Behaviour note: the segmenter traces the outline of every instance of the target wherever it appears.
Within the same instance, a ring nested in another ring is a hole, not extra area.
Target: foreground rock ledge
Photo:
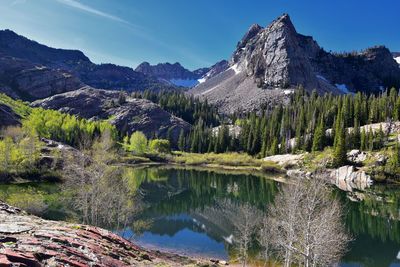
[[[0,266],[106,266],[209,266],[213,265],[173,254],[164,253],[157,251],[146,250],[106,230],[100,228],[63,222],[45,220],[27,213],[0,201]]]

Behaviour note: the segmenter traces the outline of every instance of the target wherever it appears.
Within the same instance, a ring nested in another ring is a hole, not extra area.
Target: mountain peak
[[[266,29],[270,31],[275,30],[285,30],[289,33],[295,34],[297,33],[293,24],[291,20],[289,15],[286,13],[284,13],[284,14],[280,16],[271,23],[269,25]]]
[[[290,17],[288,13],[284,13],[276,19],[276,21],[280,21],[284,23],[288,23],[292,24]]]
[[[237,49],[240,49],[245,47],[248,41],[257,35],[263,28],[258,24],[252,24],[249,29],[243,37],[242,37],[241,41],[239,41],[237,45]]]
[[[285,98],[287,92],[291,92],[300,86],[310,91],[315,89],[320,93],[348,93],[360,90],[368,92],[379,92],[382,88],[400,85],[400,69],[396,61],[400,61],[395,54],[391,54],[387,48],[379,46],[368,49],[360,53],[347,53],[341,54],[325,52],[312,37],[298,34],[288,14],[283,14],[277,18],[264,28],[256,24],[252,25],[238,44],[237,48],[234,52],[227,70],[199,85],[191,91],[196,96],[208,99],[212,103],[217,105],[223,112],[230,113],[238,111],[258,109],[266,103],[275,104]]]
[[[166,80],[176,79],[191,80],[197,80],[198,77],[190,71],[182,66],[179,62],[171,63],[165,62],[167,63],[159,63],[155,65],[152,65],[147,62],[143,62],[134,70],[143,74]]]

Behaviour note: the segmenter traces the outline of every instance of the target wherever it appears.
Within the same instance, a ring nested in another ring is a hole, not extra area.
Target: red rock
[[[188,260],[183,257],[173,257],[161,252],[157,253],[143,249],[123,238],[106,230],[100,228],[82,225],[77,230],[76,225],[63,222],[47,221],[37,217],[21,212],[18,215],[9,213],[0,209],[0,221],[8,222],[11,226],[17,222],[32,229],[30,232],[18,232],[7,234],[0,236],[4,240],[15,241],[15,247],[2,248],[0,242],[0,267],[5,266],[33,267],[45,265],[48,263],[54,263],[58,266],[64,266],[68,265],[77,267],[90,266],[108,267],[109,266],[134,266],[142,264],[146,260],[152,260],[155,266],[159,263],[174,266],[182,266],[187,264]],[[0,200],[0,207],[2,203]]]
[[[68,254],[66,255],[72,255],[76,257],[78,257],[86,261],[91,261],[91,259],[81,252],[73,248],[69,247],[63,247],[64,251]]]
[[[6,257],[12,262],[19,263],[23,263],[29,266],[36,267],[40,267],[41,265],[32,253],[20,253],[13,251],[9,249],[5,249],[3,252]]]
[[[87,267],[88,265],[89,264],[85,264],[66,257],[62,257],[57,260],[60,261],[64,263],[71,265],[69,266],[82,267]]]
[[[12,261],[11,263],[6,256],[7,255],[1,255],[0,253],[0,267],[6,267],[11,266]]]

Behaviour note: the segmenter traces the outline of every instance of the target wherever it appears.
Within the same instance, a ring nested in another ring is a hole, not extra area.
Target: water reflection
[[[138,243],[151,248],[158,248],[193,255],[225,259],[236,258],[235,237],[235,220],[221,211],[218,205],[219,201],[228,199],[238,203],[249,203],[261,210],[271,203],[279,188],[279,184],[273,180],[249,175],[236,175],[194,170],[180,170],[163,167],[154,168],[129,168],[121,170],[122,184],[126,189],[120,188],[117,194],[129,193],[129,199],[125,194],[118,203],[123,205],[140,206],[140,210],[130,213],[124,230],[113,229],[125,237],[135,239]],[[398,256],[400,249],[400,190],[396,187],[374,185],[370,191],[360,192],[337,192],[347,209],[346,224],[355,239],[351,244],[349,252],[344,258],[340,266],[400,266]],[[18,199],[20,194],[25,194],[28,187],[30,194],[42,197],[49,210],[58,212],[44,214],[51,219],[64,219],[79,218],[79,214],[68,202],[69,190],[58,193],[61,188],[57,185],[31,184],[27,185],[0,185],[0,196],[4,199]],[[258,247],[251,247],[252,255],[256,255]],[[61,218],[60,212],[67,214]],[[126,210],[126,207],[121,206],[120,210]],[[106,204],[99,207],[108,207]]]
[[[218,208],[217,201],[226,198],[242,202],[251,203],[260,209],[265,208],[273,199],[279,188],[279,183],[264,178],[247,175],[237,175],[221,174],[205,171],[162,169],[149,169],[141,170],[143,179],[139,188],[144,200],[148,205],[138,218],[145,219],[154,219],[153,223],[143,237],[137,237],[138,241],[144,244],[150,244],[164,248],[172,247],[180,249],[187,254],[191,253],[221,258],[234,257],[235,251],[233,242],[234,236],[234,220],[225,216]],[[347,210],[347,217],[346,222],[349,230],[356,239],[351,245],[350,251],[343,260],[342,266],[394,266],[398,265],[397,254],[400,249],[399,198],[396,187],[390,190],[386,188],[378,191],[385,193],[384,197],[379,193],[371,194],[367,192],[361,195],[362,202],[351,202],[346,192],[339,192]],[[191,234],[196,242],[190,242],[190,245],[179,248],[176,244],[182,241],[182,235],[191,240]],[[163,177],[162,181],[155,182],[150,178],[159,174]],[[206,238],[201,241],[197,238],[199,232]],[[214,242],[220,245],[217,249]],[[219,248],[224,247],[224,252]]]

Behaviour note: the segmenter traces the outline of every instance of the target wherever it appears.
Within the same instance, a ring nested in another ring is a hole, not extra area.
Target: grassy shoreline
[[[261,159],[257,159],[249,155],[242,153],[223,153],[219,154],[211,153],[200,154],[196,153],[178,152],[174,151],[172,154],[154,155],[146,155],[146,157],[128,156],[123,157],[119,163],[127,166],[166,165],[188,167],[194,167],[212,169],[218,169],[226,171],[238,171],[250,173],[257,172],[271,174],[281,174],[286,173],[284,169],[276,163],[271,161],[265,161]]]

